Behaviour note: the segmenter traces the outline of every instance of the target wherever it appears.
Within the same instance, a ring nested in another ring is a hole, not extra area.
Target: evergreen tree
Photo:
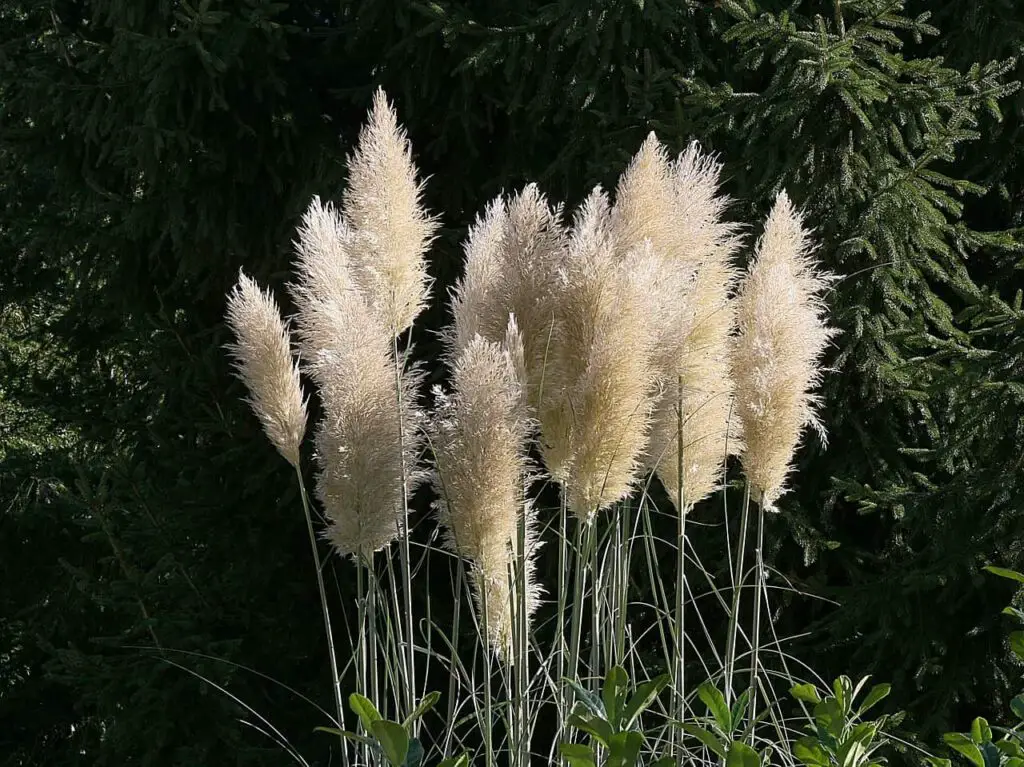
[[[10,764],[278,764],[283,756],[273,742],[239,724],[240,706],[166,661],[172,659],[224,686],[271,719],[312,762],[330,747],[310,730],[323,719],[284,690],[222,662],[175,652],[184,650],[244,664],[279,679],[330,709],[330,691],[298,497],[287,470],[246,410],[222,349],[224,296],[241,266],[276,287],[286,278],[295,221],[313,193],[331,197],[343,181],[341,163],[378,83],[395,99],[429,181],[426,201],[447,226],[433,254],[438,297],[454,277],[458,239],[484,201],[529,179],[572,205],[596,182],[610,184],[651,128],[677,150],[692,136],[723,155],[738,219],[756,220],[782,185],[806,209],[828,263],[844,277],[831,300],[842,327],[826,404],[832,447],[806,449],[797,492],[782,504],[786,521],[814,562],[784,545],[776,560],[811,591],[838,597],[843,610],[782,613],[817,623],[802,656],[821,671],[870,671],[895,683],[895,706],[910,706],[917,725],[954,730],[959,701],[996,702],[1003,693],[1001,633],[988,630],[1006,594],[985,592],[977,569],[988,562],[1019,568],[1020,509],[1021,313],[1012,289],[1020,254],[1006,229],[1019,225],[1022,178],[1018,143],[1021,97],[1011,86],[1021,12],[1008,0],[986,0],[971,6],[975,27],[935,0],[807,0],[803,3],[592,0],[410,3],[403,0],[349,0],[335,5],[241,0],[222,3],[0,0],[0,504],[0,559],[5,589],[0,600],[0,751]],[[421,333],[417,349],[430,358],[433,342]]]
[[[835,597],[843,605],[812,624],[813,655],[831,643],[832,671],[852,665],[892,680],[919,729],[935,735],[968,703],[994,714],[1008,702],[1001,641],[993,619],[1003,592],[981,588],[980,566],[997,561],[1020,563],[1015,542],[1024,530],[1015,475],[988,448],[1020,437],[1019,399],[1012,386],[1020,371],[1020,358],[999,348],[1011,339],[1016,315],[986,283],[986,271],[975,269],[973,254],[1020,252],[1011,233],[973,231],[962,222],[965,196],[985,193],[960,163],[962,144],[979,141],[982,115],[1001,116],[999,103],[1018,89],[1006,79],[1015,61],[992,60],[957,70],[937,58],[917,57],[905,49],[939,32],[924,16],[906,16],[900,3],[875,0],[791,4],[790,10],[770,10],[779,3],[727,2],[722,5],[734,22],[724,35],[740,49],[740,74],[724,83],[690,81],[691,100],[706,117],[702,126],[733,159],[741,197],[757,206],[783,186],[807,207],[831,269],[843,276],[831,304],[842,329],[826,394],[832,448],[807,455],[797,494],[799,508],[790,507],[785,517],[809,556],[821,558],[808,580],[811,591]],[[991,380],[987,397],[978,397],[977,384]]]

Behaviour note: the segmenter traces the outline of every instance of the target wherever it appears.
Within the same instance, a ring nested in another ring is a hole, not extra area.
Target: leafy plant
[[[596,744],[607,751],[607,760],[603,763],[611,767],[629,767],[642,764],[640,758],[645,739],[644,732],[635,726],[641,714],[648,709],[662,691],[669,685],[671,675],[663,674],[638,686],[629,696],[629,680],[625,669],[616,665],[607,674],[599,697],[569,678],[565,680],[578,696],[578,700],[567,722],[568,726],[575,728],[589,735],[592,744],[561,743],[558,750],[572,767],[596,767],[598,760]],[[674,763],[670,756],[649,762],[658,767],[665,767]]]
[[[802,684],[791,687],[790,694],[799,702],[813,706],[810,712],[810,722],[805,727],[812,733],[796,740],[792,747],[793,756],[806,767],[875,767],[886,764],[886,759],[875,753],[889,740],[884,730],[890,722],[902,718],[901,715],[884,715],[874,720],[865,720],[864,715],[890,694],[890,684],[873,685],[858,705],[854,703],[869,679],[863,677],[855,686],[849,677],[843,675],[834,681],[831,691],[823,697],[814,685]]]
[[[974,767],[1024,767],[1024,694],[1019,694],[1010,701],[1010,708],[1017,721],[1011,728],[992,727],[984,717],[974,718],[969,733],[949,732],[944,734],[943,739],[946,745]],[[1024,584],[1024,574],[1013,570],[994,566],[986,566],[985,570],[995,575]],[[1016,630],[1009,635],[1011,651],[1020,659],[1024,661],[1024,631]],[[1024,612],[1010,604],[1002,611],[1024,625]],[[933,767],[949,767],[952,763],[950,759],[938,757],[928,757],[926,761]]]
[[[707,715],[697,720],[700,724],[692,722],[677,722],[684,732],[696,738],[729,765],[733,764],[756,765],[767,761],[771,753],[770,747],[759,754],[743,742],[746,734],[751,729],[743,726],[749,701],[749,690],[743,692],[730,708],[723,693],[710,682],[706,682],[697,689],[697,695],[707,708]]]
[[[417,767],[423,762],[424,750],[422,744],[413,734],[412,725],[433,708],[441,696],[439,692],[431,692],[423,698],[410,715],[400,723],[383,718],[372,701],[356,692],[349,696],[349,707],[358,717],[365,734],[325,727],[317,727],[316,730],[338,735],[362,745],[373,753],[377,762],[385,761],[393,767]],[[468,756],[464,754],[443,761],[440,767],[463,767],[468,764]]]

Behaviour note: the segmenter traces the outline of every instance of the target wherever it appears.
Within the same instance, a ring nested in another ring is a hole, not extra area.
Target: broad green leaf
[[[805,736],[798,739],[793,745],[793,755],[802,763],[808,767],[829,767],[830,762],[828,754],[822,745],[814,738],[810,736]]]
[[[614,734],[609,742],[608,757],[605,763],[605,767],[634,767],[638,764],[639,756],[644,740],[643,734],[636,731],[626,731]]]
[[[705,682],[699,687],[697,692],[698,696],[708,709],[723,733],[732,734],[732,717],[723,694],[710,682]]]
[[[1013,698],[1010,703],[1010,707],[1013,713],[1024,722],[1024,696],[1018,695]]]
[[[890,694],[891,688],[891,684],[879,684],[872,687],[865,698],[862,702],[857,711],[858,716],[865,714],[871,708]]]
[[[437,767],[469,767],[469,757],[468,753],[464,753],[457,756],[448,758],[439,763]]]
[[[1019,757],[1011,757],[1006,760],[1004,767],[1024,767],[1024,758]]]
[[[578,704],[583,704],[591,713],[606,719],[606,713],[602,701],[592,693],[581,686],[574,680],[565,677],[564,683],[572,688],[578,698]]]
[[[739,726],[743,721],[749,701],[749,689],[743,691],[734,704],[731,710],[731,721],[734,728]]]
[[[590,735],[599,741],[603,745],[607,747],[613,732],[611,725],[602,718],[588,713],[580,713],[586,709],[581,709],[571,714],[567,721],[568,725],[576,728]]]
[[[615,666],[607,673],[602,692],[602,698],[605,709],[606,717],[613,729],[617,729],[621,710],[626,694],[628,683],[628,676],[624,668],[620,666]]]
[[[719,757],[724,759],[726,755],[726,746],[715,734],[706,729],[695,724],[684,722],[679,722],[678,725],[688,734],[698,739]]]
[[[1000,751],[1008,757],[1015,757],[1019,758],[1024,757],[1024,750],[1018,742],[1011,740],[1000,740],[994,744]]]
[[[816,704],[822,701],[815,686],[809,683],[794,685],[790,690],[791,696],[800,701]]]
[[[1014,618],[1021,622],[1024,622],[1024,612],[1013,606],[1009,605],[1002,610],[1002,614],[1004,614]]]
[[[991,741],[986,741],[981,747],[982,752],[986,767],[1000,767],[1000,763],[1003,761],[1001,752],[995,746]]]
[[[837,700],[833,698],[827,698],[816,705],[814,709],[814,719],[819,728],[823,730],[835,738],[841,737],[845,721],[845,716]]]
[[[925,761],[932,767],[951,767],[951,760],[945,758],[926,756]]]
[[[726,758],[726,767],[761,767],[760,757],[756,751],[746,744],[739,741],[734,741],[729,746]]]
[[[559,745],[559,751],[562,757],[569,762],[570,767],[596,767],[596,756],[594,751],[591,747],[580,744],[564,743]]]
[[[866,749],[864,745],[861,741],[854,739],[848,739],[840,746],[837,757],[840,767],[858,767],[864,760],[866,756]]]
[[[874,739],[877,734],[877,729],[878,725],[874,722],[862,722],[851,729],[847,739],[850,740],[855,740],[861,743],[867,747]]]
[[[1024,661],[1024,631],[1015,631],[1010,634],[1009,638],[1011,649],[1018,658]]]
[[[946,733],[943,737],[946,744],[964,756],[976,767],[985,767],[985,761],[979,748],[969,737],[960,733]]]
[[[674,767],[678,764],[676,758],[670,756],[659,758],[650,763],[650,767]]]
[[[349,706],[352,711],[357,714],[364,728],[368,732],[372,732],[371,727],[374,722],[382,720],[382,717],[372,702],[367,698],[357,693],[352,693],[349,697]]]
[[[381,719],[372,723],[371,732],[377,740],[390,764],[394,767],[404,767],[409,750],[410,740],[406,731],[399,723]]]
[[[1020,583],[1024,583],[1024,574],[1010,569],[993,566],[985,566],[983,569],[993,574],[1003,578],[1011,579]]]
[[[836,679],[833,684],[833,689],[836,700],[844,717],[850,712],[852,703],[853,684],[848,676],[843,675]]]
[[[624,708],[621,718],[621,728],[628,729],[636,719],[657,697],[668,685],[671,679],[669,674],[663,674],[638,686],[634,694]]]
[[[992,740],[992,731],[986,719],[982,717],[978,717],[972,721],[971,730],[971,739],[978,745],[988,742]]]
[[[424,757],[424,750],[420,741],[413,736],[409,741],[409,745],[407,755],[405,760],[404,767],[419,767]]]
[[[420,702],[413,712],[403,721],[402,726],[408,729],[411,724],[431,710],[436,704],[441,696],[440,692],[434,691],[425,696]]]

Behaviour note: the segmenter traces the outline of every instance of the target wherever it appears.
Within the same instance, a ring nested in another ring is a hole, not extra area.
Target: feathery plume
[[[426,305],[430,284],[424,257],[437,231],[437,222],[427,214],[421,203],[423,184],[418,180],[410,143],[382,89],[377,89],[367,122],[361,130],[357,147],[348,160],[349,179],[343,205],[344,218],[354,234],[349,250],[352,275],[378,320],[395,336],[407,329]]]
[[[403,471],[411,489],[423,476],[415,468],[421,440],[417,435],[421,416],[416,409],[417,371],[407,370],[400,379],[402,412],[398,412],[392,335],[366,301],[351,274],[353,232],[333,208],[314,198],[300,225],[296,242],[298,282],[290,286],[297,307],[296,326],[303,366],[319,389],[324,414],[316,433],[316,455],[319,466],[315,491],[329,522],[326,536],[340,554],[353,556],[364,562],[398,536],[401,529]]]
[[[648,468],[655,469],[675,505],[683,513],[715,490],[722,478],[727,454],[735,454],[740,448],[739,422],[732,412],[733,386],[729,356],[736,311],[731,298],[738,274],[731,260],[740,243],[737,226],[721,220],[729,199],[717,193],[721,165],[694,142],[672,163],[652,132],[620,180],[614,216],[622,250],[635,248],[645,240],[665,264],[665,289],[654,294],[655,299],[669,304],[661,316],[655,364],[662,387],[654,413],[647,455]]]
[[[767,509],[783,491],[793,455],[807,426],[815,428],[824,439],[824,431],[815,413],[818,399],[811,391],[819,384],[822,375],[821,356],[835,331],[826,325],[826,309],[822,296],[833,277],[818,270],[811,253],[811,240],[785,192],[780,193],[768,218],[753,259],[742,282],[738,298],[738,335],[732,360],[738,412],[747,444],[741,458],[748,481]]]
[[[557,270],[565,244],[560,208],[550,206],[535,184],[530,184],[509,200],[499,198],[490,203],[471,229],[465,247],[465,272],[451,293],[453,323],[444,336],[450,355],[464,348],[477,334],[494,343],[502,343],[510,313],[516,317],[522,338],[526,393],[532,406],[537,407],[545,387],[545,375],[556,318],[557,297],[555,293]]]
[[[549,473],[565,487],[569,509],[586,522],[596,513],[629,494],[641,468],[639,460],[645,446],[655,380],[651,359],[656,338],[645,304],[660,274],[649,248],[633,252],[624,261],[616,258],[608,197],[597,187],[577,213],[562,265],[556,308],[557,324],[546,385],[550,392],[541,408],[541,448]]]
[[[250,392],[248,401],[260,421],[267,436],[282,456],[295,467],[299,466],[299,448],[305,432],[307,419],[306,403],[302,393],[298,368],[292,358],[288,331],[281,318],[278,306],[270,291],[262,291],[255,281],[240,271],[238,282],[228,297],[226,319],[237,340],[227,348],[234,359],[237,373]]]
[[[674,260],[691,260],[698,255],[688,251],[683,240],[682,219],[672,175],[672,166],[665,148],[652,131],[620,177],[616,188],[615,203],[611,216],[617,256],[621,259],[648,239],[656,253],[664,258]]]
[[[473,584],[478,604],[486,609],[488,641],[501,656],[509,657],[512,635],[512,601],[516,594],[512,577],[514,555],[518,553],[518,526],[521,515],[526,514],[528,547],[526,553],[527,584],[532,584],[533,516],[525,496],[525,479],[527,475],[526,441],[532,427],[523,407],[521,386],[516,374],[515,351],[476,336],[455,356],[452,366],[452,395],[437,390],[438,409],[431,428],[436,467],[433,477],[439,499],[436,505],[441,522],[447,530],[446,546],[472,564]],[[528,613],[533,611],[537,598],[536,587],[527,585]]]

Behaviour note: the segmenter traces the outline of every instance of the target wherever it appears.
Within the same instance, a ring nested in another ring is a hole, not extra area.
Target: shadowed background
[[[811,442],[769,532],[774,563],[801,588],[840,601],[841,609],[800,599],[779,615],[779,634],[814,631],[792,650],[824,675],[870,673],[895,685],[890,707],[909,710],[907,725],[928,740],[980,713],[998,719],[1019,672],[1010,666],[999,609],[1011,598],[1006,586],[979,572],[986,563],[1023,569],[1024,318],[1018,301],[1022,199],[1020,54],[1024,11],[1010,0],[979,0],[966,10],[938,0],[745,1],[515,0],[488,3],[338,2],[0,2],[0,758],[10,765],[271,765],[286,759],[269,741],[238,722],[243,710],[163,657],[223,684],[281,728],[312,763],[326,764],[329,737],[311,732],[324,718],[284,689],[201,654],[252,667],[331,707],[317,597],[295,482],[243,403],[224,351],[224,299],[241,265],[285,299],[294,226],[313,193],[336,198],[344,183],[344,162],[378,84],[392,97],[427,181],[426,204],[442,217],[442,234],[431,254],[436,299],[416,336],[419,357],[433,360],[446,289],[458,274],[464,228],[491,197],[534,179],[550,197],[574,206],[596,182],[610,186],[651,129],[676,152],[692,137],[721,154],[737,220],[760,220],[781,185],[805,209],[827,267],[845,277],[830,300],[839,336],[825,393],[829,447]],[[353,588],[346,563],[335,561],[329,584],[349,606]]]

